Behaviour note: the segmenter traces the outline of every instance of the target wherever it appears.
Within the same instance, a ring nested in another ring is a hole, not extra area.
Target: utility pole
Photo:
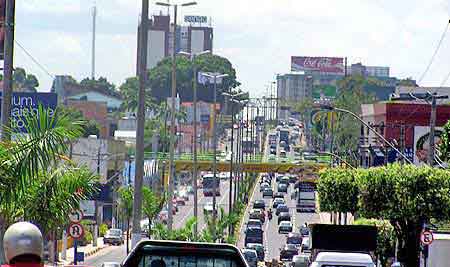
[[[435,154],[435,136],[436,116],[436,108],[437,110],[436,99],[437,95],[438,94],[434,93],[431,96],[431,102],[430,123],[430,127],[429,142],[428,159],[428,163],[430,166],[434,166],[434,162],[435,162],[434,158]]]
[[[213,100],[213,117],[212,133],[213,137],[213,175],[214,179],[213,196],[213,220],[214,224],[215,224],[217,217],[217,215],[218,211],[216,206],[217,204],[216,193],[217,195],[217,182],[216,184],[217,176],[217,146],[216,125],[216,113],[217,91],[217,75],[215,75],[214,78]],[[215,235],[217,233],[214,233],[214,237]]]
[[[93,19],[92,43],[92,59],[91,64],[92,69],[91,72],[91,76],[92,80],[95,80],[95,63],[96,45],[96,22],[97,10],[96,5],[94,5],[93,10]]]
[[[142,8],[140,34],[140,51],[138,51],[139,59],[139,83],[138,104],[137,123],[135,169],[134,190],[133,209],[132,232],[132,245],[133,247],[138,243],[141,238],[141,233],[140,222],[142,215],[142,192],[144,169],[144,135],[145,113],[145,93],[147,69],[147,58],[148,36],[148,22],[149,0],[142,0]]]
[[[176,98],[176,39],[177,17],[177,5],[174,5],[174,16],[172,46],[173,46],[172,57],[172,66],[171,101],[171,125],[170,138],[169,175],[168,201],[168,228],[170,232],[172,230],[173,222],[173,215],[172,213],[173,205],[172,201],[174,188],[175,170],[174,156],[176,127],[175,128]]]
[[[4,54],[4,78],[2,100],[1,114],[2,126],[2,141],[9,141],[11,138],[10,134],[8,130],[10,127],[11,103],[12,93],[13,87],[12,89],[13,82],[12,78],[13,74],[13,65],[14,43],[15,15],[15,0],[6,0],[6,6],[5,29]]]
[[[231,100],[230,102],[231,108],[231,117],[232,121],[231,126],[231,133],[230,146],[231,158],[230,162],[229,183],[230,190],[229,191],[229,211],[228,209],[229,214],[231,214],[233,210],[233,160],[233,153],[234,133],[234,122],[235,124],[234,117],[234,104]],[[229,230],[229,234],[231,235],[234,229],[233,228],[231,224],[230,223]]]
[[[194,200],[194,216],[198,222],[198,202],[197,181],[198,177],[197,168],[197,144],[198,140],[197,133],[197,71],[194,60],[195,58],[194,55],[192,60],[193,64],[193,106],[194,104],[193,111],[194,118],[193,123],[194,123],[193,132],[194,139],[193,146],[193,180]],[[195,223],[194,226],[194,235],[197,239],[198,229],[198,223]]]
[[[97,247],[98,232],[100,222],[99,219],[99,201],[96,199],[94,203],[95,207],[95,221],[93,237],[93,246],[96,247]],[[101,177],[100,176],[100,172],[101,156],[101,139],[100,141],[97,153],[97,176]]]

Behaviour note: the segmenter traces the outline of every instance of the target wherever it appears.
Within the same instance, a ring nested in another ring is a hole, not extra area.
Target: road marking
[[[175,228],[177,228],[182,227],[186,220],[190,217],[194,217],[193,211],[194,209],[193,205],[189,210],[186,215],[182,217],[180,221],[178,223],[178,227]],[[200,203],[201,201],[204,197],[205,196],[201,195],[200,198],[196,199],[198,200],[197,203]],[[199,206],[201,205],[198,205],[199,209],[200,208]],[[195,205],[195,203],[192,204]],[[193,196],[192,197],[193,199]]]

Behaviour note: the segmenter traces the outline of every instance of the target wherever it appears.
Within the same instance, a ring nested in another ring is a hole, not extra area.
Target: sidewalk
[[[77,251],[80,252],[84,252],[85,259],[90,256],[96,253],[100,250],[106,247],[104,243],[103,242],[103,237],[101,237],[97,239],[97,247],[93,247],[92,243],[87,245],[88,246],[78,246]],[[61,259],[57,266],[61,266],[70,265],[73,263],[74,257],[74,247],[67,249],[66,255],[66,259],[64,261],[62,258],[62,253],[59,253],[59,259]]]

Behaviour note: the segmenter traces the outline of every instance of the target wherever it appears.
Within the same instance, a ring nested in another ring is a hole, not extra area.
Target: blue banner
[[[55,114],[57,105],[57,93],[40,93],[18,92],[13,92],[11,100],[11,128],[16,129],[17,132],[26,132],[25,117],[26,114],[38,114],[38,110],[39,104],[43,106],[52,117]],[[2,92],[0,92],[0,109],[1,111]]]

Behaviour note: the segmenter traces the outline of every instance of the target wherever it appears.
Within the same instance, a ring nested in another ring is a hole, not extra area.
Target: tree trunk
[[[399,238],[403,240],[403,242],[398,241],[400,246],[401,245],[399,249],[398,260],[403,263],[405,267],[420,267],[420,262],[419,258],[420,254],[420,236],[422,228],[421,224],[416,221],[407,221],[405,227],[402,227],[402,237]]]
[[[0,265],[6,263],[6,261],[4,253],[3,242],[4,234],[7,228],[6,221],[3,217],[4,216],[0,215]]]
[[[152,232],[152,220],[149,219],[148,230],[148,236],[151,240]]]
[[[129,247],[130,230],[130,217],[128,217],[127,220],[127,231],[126,246],[127,254],[128,254],[130,250]]]

